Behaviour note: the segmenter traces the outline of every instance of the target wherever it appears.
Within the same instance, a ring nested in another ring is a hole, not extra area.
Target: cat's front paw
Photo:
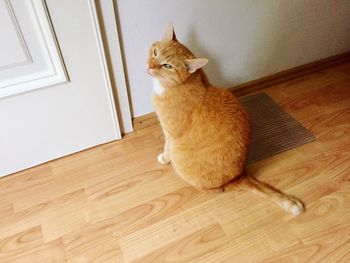
[[[164,164],[162,165],[168,164],[170,163],[170,159],[166,158],[164,154],[165,153],[162,153],[158,155],[157,159],[159,163]]]

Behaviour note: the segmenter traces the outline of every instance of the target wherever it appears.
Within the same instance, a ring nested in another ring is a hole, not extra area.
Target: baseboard
[[[242,96],[258,91],[267,87],[301,77],[305,75],[313,73],[345,62],[350,60],[350,52],[347,52],[316,61],[302,65],[286,70],[258,79],[251,81],[229,88],[229,90],[237,96]]]
[[[143,115],[139,117],[133,118],[133,123],[134,131],[138,131],[138,130],[153,126],[153,125],[158,124],[159,124],[159,122],[155,112],[152,112],[145,115]]]
[[[256,92],[269,86],[275,85],[284,82],[301,77],[305,75],[313,73],[345,62],[350,61],[350,52],[346,52],[341,54],[330,57],[306,64],[289,69],[258,79],[229,88],[227,89],[232,92],[238,97],[247,95]],[[153,126],[159,123],[155,113],[153,112],[139,117],[133,118],[133,125],[135,131],[149,127]]]

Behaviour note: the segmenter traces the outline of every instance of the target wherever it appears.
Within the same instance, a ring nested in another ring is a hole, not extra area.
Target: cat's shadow
[[[198,40],[198,38],[196,32],[193,28],[191,28],[186,38],[184,39],[185,45],[191,47],[191,50],[197,58],[207,58],[209,59],[209,63],[204,67],[204,71],[208,74],[209,80],[213,85],[217,85],[219,83],[215,83],[215,80],[220,80],[224,79],[223,71],[222,70],[220,64],[215,58],[216,57],[211,56],[210,52],[203,47],[206,45],[201,44]]]

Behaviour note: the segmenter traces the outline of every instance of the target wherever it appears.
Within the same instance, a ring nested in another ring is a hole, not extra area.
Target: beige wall
[[[178,0],[174,1],[166,0],[122,0],[117,0],[122,43],[123,45],[133,113],[134,117],[140,116],[153,111],[150,99],[152,87],[152,80],[146,75],[145,66],[146,54],[149,46],[152,42],[161,38],[169,21],[173,21],[178,39],[188,46],[197,56],[208,57],[211,61],[205,68],[213,84],[228,87],[275,73],[283,70],[350,50],[350,0],[215,0]]]

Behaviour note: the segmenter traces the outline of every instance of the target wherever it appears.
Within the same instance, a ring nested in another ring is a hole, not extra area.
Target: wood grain
[[[207,227],[203,228],[196,232],[184,238],[175,241],[145,256],[138,260],[132,261],[135,262],[178,262],[188,262],[197,258],[223,245],[228,239],[225,233],[219,224],[214,224]]]
[[[220,194],[200,193],[182,181],[174,172],[171,166],[161,166],[155,158],[162,149],[163,139],[161,129],[154,115],[150,115],[144,120],[146,127],[126,135],[123,140],[103,145],[0,179],[0,262],[176,262],[350,262],[350,256],[350,90],[350,63],[347,62],[288,81],[264,88],[265,92],[315,135],[315,141],[248,166],[247,171],[283,190],[301,198],[306,203],[306,212],[298,217],[289,216],[272,204],[248,193],[234,192]]]
[[[10,254],[16,254],[25,251],[42,244],[42,242],[43,244],[41,226],[36,226],[38,227],[35,227],[6,238],[0,241],[1,254],[3,255]]]

